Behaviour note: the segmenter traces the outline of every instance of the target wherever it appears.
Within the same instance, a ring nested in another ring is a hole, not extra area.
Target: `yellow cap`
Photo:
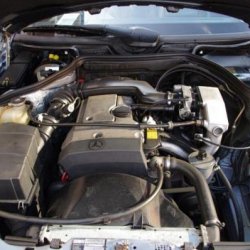
[[[54,58],[54,54],[49,54],[49,59],[53,60],[52,59]]]
[[[52,60],[58,61],[60,57],[58,56],[60,55],[50,53],[49,55],[49,59]]]
[[[57,61],[58,59],[59,61],[59,55],[57,55],[55,54],[53,58],[53,59]]]

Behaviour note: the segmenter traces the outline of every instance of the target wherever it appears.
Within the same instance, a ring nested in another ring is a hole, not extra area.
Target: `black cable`
[[[100,127],[109,127],[134,128],[140,129],[140,124],[122,124],[98,123],[92,123],[90,122],[86,123],[68,122],[57,122],[59,123],[53,122],[48,122],[40,121],[36,119],[32,116],[31,111],[29,111],[29,115],[30,121],[37,125],[42,126],[62,127],[89,127],[93,126]]]
[[[112,214],[108,214],[96,217],[91,218],[73,219],[66,219],[44,218],[40,218],[32,216],[27,216],[8,212],[0,210],[0,217],[3,218],[12,220],[21,221],[28,223],[41,224],[47,224],[66,225],[83,224],[88,225],[101,223],[122,218],[122,217],[130,215],[140,210],[144,207],[148,205],[159,193],[163,184],[164,179],[164,175],[162,167],[158,166],[154,166],[157,168],[158,176],[158,181],[157,185],[154,190],[148,197],[148,198],[140,202],[134,206],[129,208],[126,210]]]
[[[223,45],[215,45],[203,44],[195,46],[192,51],[192,54],[196,55],[198,50],[202,50],[200,49],[204,48],[221,49],[228,49],[237,48],[245,46],[249,46],[250,45],[250,41],[248,41],[244,42],[235,44]]]
[[[247,156],[247,158],[250,157],[246,155],[249,153],[246,151],[231,151],[230,154],[231,154],[230,161],[231,165],[232,163],[233,171],[234,171],[233,180],[231,181],[232,185],[240,185],[243,180],[243,178],[241,178],[244,170],[244,162],[246,159],[245,157]],[[249,145],[249,140],[242,145]]]
[[[92,122],[85,123],[81,123],[73,122],[65,123],[57,122],[59,123],[53,122],[49,122],[39,121],[35,119],[32,115],[32,113],[30,109],[28,112],[31,123],[32,122],[37,125],[42,126],[63,127],[88,127],[92,126],[101,127],[108,127],[129,128],[143,129],[150,128],[161,128],[172,129],[176,127],[187,126],[195,125],[200,126],[203,124],[200,120],[179,122],[175,122],[164,124],[145,124],[141,123],[133,124],[129,124],[109,123],[90,123]]]
[[[190,72],[198,74],[209,80],[211,82],[215,82],[212,78],[212,76],[208,76],[207,72],[202,72],[205,70],[193,65],[183,64],[182,65],[178,65],[170,69],[163,74],[159,79],[156,85],[156,90],[159,90],[161,84],[164,79],[170,75],[180,72]]]
[[[240,242],[244,241],[244,228],[243,219],[240,206],[236,197],[234,193],[231,185],[229,181],[224,173],[219,166],[215,171],[217,172],[221,180],[226,188],[228,192],[234,207],[237,221],[238,227],[238,239]]]
[[[201,137],[197,137],[196,140],[205,142],[206,143],[222,148],[228,149],[239,150],[249,150],[250,148],[250,146],[242,147],[236,147],[230,146],[219,144],[213,142],[208,140]]]

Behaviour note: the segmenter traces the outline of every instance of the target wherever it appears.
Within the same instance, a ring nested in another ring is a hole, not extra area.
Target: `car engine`
[[[74,127],[69,133],[62,146],[62,150],[59,159],[59,163],[63,171],[67,173],[70,178],[76,178],[81,176],[98,172],[103,173],[111,172],[129,174],[145,178],[148,174],[147,160],[145,154],[149,155],[162,146],[157,129],[157,121],[152,117],[146,117],[139,118],[134,114],[136,106],[131,97],[114,94],[107,94],[105,95],[96,95],[90,96],[81,103],[77,119],[77,122],[87,126],[81,127]],[[191,87],[181,86],[174,86],[174,92],[168,93],[169,97],[162,96],[162,93],[155,93],[154,98],[159,99],[159,102],[166,102],[171,116],[175,115],[179,116],[179,124],[177,124],[167,117],[166,118],[167,129],[171,130],[176,126],[193,126],[203,127],[207,130],[206,135],[212,142],[220,143],[223,133],[227,131],[228,127],[228,122],[225,104],[218,88],[198,86],[197,93]],[[107,82],[107,87],[113,83],[120,87],[126,87],[126,80],[112,80],[112,82]],[[211,155],[215,153],[217,148],[205,146],[202,150]],[[150,89],[149,83],[144,82],[139,82],[139,84]],[[136,86],[137,82],[129,80],[130,84]],[[213,166],[206,170],[212,174]],[[184,121],[191,119],[191,124]],[[176,101],[180,100],[178,104],[172,102]],[[217,113],[213,112],[217,107]],[[101,86],[103,81],[99,81]],[[201,103],[200,107],[196,104]],[[139,122],[143,125],[138,126]],[[103,126],[98,127],[99,123]]]
[[[142,73],[139,57],[137,63],[123,65],[119,60],[112,63],[101,58],[74,58],[69,64],[67,57],[69,53],[63,52],[54,58],[62,58],[60,63],[46,53],[43,59],[34,63],[34,56],[28,53],[30,60],[34,66],[32,77],[23,76],[31,82],[19,88],[20,82],[2,86],[3,94],[0,98],[0,169],[0,211],[5,225],[1,233],[11,244],[17,239],[32,239],[40,244],[53,243],[57,235],[52,230],[60,226],[65,234],[59,238],[65,241],[73,235],[69,225],[79,225],[79,232],[89,235],[86,226],[91,226],[107,233],[115,227],[126,230],[127,234],[136,238],[133,230],[155,230],[149,238],[153,241],[165,234],[179,234],[178,243],[174,239],[171,244],[176,247],[163,249],[181,249],[185,244],[181,238],[192,241],[190,248],[219,241],[224,236],[230,216],[238,211],[229,210],[229,216],[223,216],[223,204],[218,204],[220,198],[215,191],[221,183],[219,171],[221,160],[227,153],[230,157],[231,151],[221,151],[221,144],[230,140],[235,132],[241,112],[241,106],[231,102],[240,99],[235,89],[229,88],[225,81],[239,81],[228,73],[211,77],[213,70],[207,61],[200,59],[199,70],[187,72],[185,80],[169,66],[166,72],[161,70],[162,62],[147,62],[153,66],[149,75],[146,69]],[[187,68],[198,64],[189,58],[189,65],[183,65]],[[233,234],[240,234],[236,224]],[[163,61],[173,60],[169,55]],[[177,59],[177,68],[181,63]]]

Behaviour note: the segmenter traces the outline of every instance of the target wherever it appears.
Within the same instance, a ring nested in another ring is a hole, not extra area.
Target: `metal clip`
[[[18,210],[24,211],[25,209],[25,205],[23,201],[19,201],[18,204]]]

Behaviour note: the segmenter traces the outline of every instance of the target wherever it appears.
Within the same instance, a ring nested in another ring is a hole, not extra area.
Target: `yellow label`
[[[147,129],[147,139],[151,139],[155,140],[158,139],[158,134],[157,129]]]

